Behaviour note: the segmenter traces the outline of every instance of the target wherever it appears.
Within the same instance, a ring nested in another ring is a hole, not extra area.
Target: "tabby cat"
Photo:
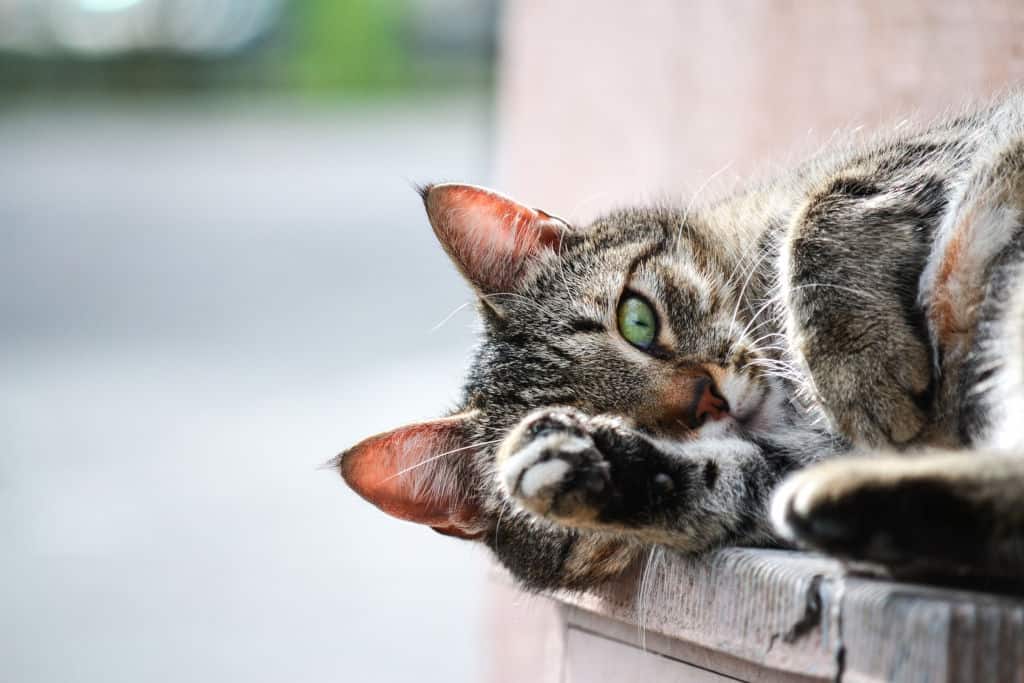
[[[339,456],[336,463],[351,488],[395,517],[427,524],[442,534],[483,541],[526,587],[585,589],[620,573],[651,543],[695,553],[727,544],[795,544],[900,570],[971,571],[1006,576],[1024,569],[1024,147],[1024,96],[1013,95],[982,109],[912,130],[904,129],[821,153],[782,177],[691,210],[662,206],[625,208],[580,227],[477,186],[444,183],[421,188],[426,211],[437,238],[478,295],[483,330],[458,411],[369,438]]]

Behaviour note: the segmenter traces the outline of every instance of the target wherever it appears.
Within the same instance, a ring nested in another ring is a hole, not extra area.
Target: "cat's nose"
[[[729,415],[729,405],[727,401],[719,392],[712,378],[701,378],[696,385],[696,395],[692,410],[692,424],[697,428],[708,420],[719,420]]]

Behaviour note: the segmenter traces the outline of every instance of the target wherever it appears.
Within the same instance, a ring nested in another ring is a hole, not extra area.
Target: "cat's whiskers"
[[[434,333],[448,322],[463,309],[472,304],[472,301],[466,301],[457,307],[429,330],[429,333]]]
[[[741,350],[741,345],[746,345],[749,351],[757,352],[757,343],[768,337],[775,336],[785,339],[785,335],[775,332],[771,332],[759,337],[753,341],[749,341],[743,336],[737,337],[730,347],[728,353],[729,357],[735,357]],[[765,325],[774,321],[770,317],[765,319],[746,332],[750,334],[758,332]]]
[[[738,293],[736,303],[729,324],[728,329],[732,329],[735,324],[739,309],[743,302],[743,297],[753,277],[757,273],[759,265],[770,252],[766,248],[760,255],[752,265],[742,287]],[[746,330],[737,337],[741,338],[746,331]]]
[[[806,379],[793,364],[787,361],[764,357],[756,357],[747,362],[747,366],[757,368],[767,377],[775,377],[797,385],[803,385]]]
[[[751,327],[761,314],[777,303],[774,299],[769,299],[756,311],[754,315],[737,337],[737,341],[733,346],[730,352],[730,356],[740,342],[744,339],[748,332],[752,332],[758,329],[763,325],[770,322],[771,318],[767,318],[760,324],[752,329]]]
[[[411,466],[401,469],[381,480],[381,484],[408,473],[433,462],[456,453],[479,448],[499,443],[503,440],[501,439],[475,443],[438,454],[425,459]]]

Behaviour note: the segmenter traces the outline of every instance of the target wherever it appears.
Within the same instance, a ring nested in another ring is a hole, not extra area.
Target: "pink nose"
[[[698,425],[703,424],[707,419],[718,420],[727,416],[729,412],[729,406],[727,401],[717,390],[715,384],[710,378],[698,384],[699,395],[694,405],[694,422]]]

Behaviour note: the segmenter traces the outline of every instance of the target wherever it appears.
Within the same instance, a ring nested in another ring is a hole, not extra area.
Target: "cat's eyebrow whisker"
[[[681,239],[683,230],[686,224],[691,211],[702,193],[717,177],[726,171],[733,165],[734,161],[730,160],[723,166],[713,173],[702,183],[691,197],[684,211],[676,238],[678,242]]]
[[[606,192],[601,192],[599,193],[595,193],[578,201],[574,208],[567,214],[570,216],[579,217],[579,212],[582,207],[592,202],[600,200],[604,197],[608,197],[610,193]]]
[[[499,443],[503,439],[496,439],[489,441],[475,443],[438,454],[423,460],[411,466],[404,468],[381,480],[381,483],[386,482],[440,459],[456,453]]]
[[[519,293],[513,292],[495,292],[487,294],[481,294],[480,297],[486,299],[493,297],[507,297],[516,298],[531,306],[550,317],[556,320],[560,320],[561,316],[556,315],[555,313],[538,302]]]
[[[558,256],[559,273],[565,289],[567,298],[571,301],[575,309],[579,309],[579,305],[571,291],[565,273],[565,266],[564,261],[562,258],[562,251],[564,243],[560,241],[559,245]]]

